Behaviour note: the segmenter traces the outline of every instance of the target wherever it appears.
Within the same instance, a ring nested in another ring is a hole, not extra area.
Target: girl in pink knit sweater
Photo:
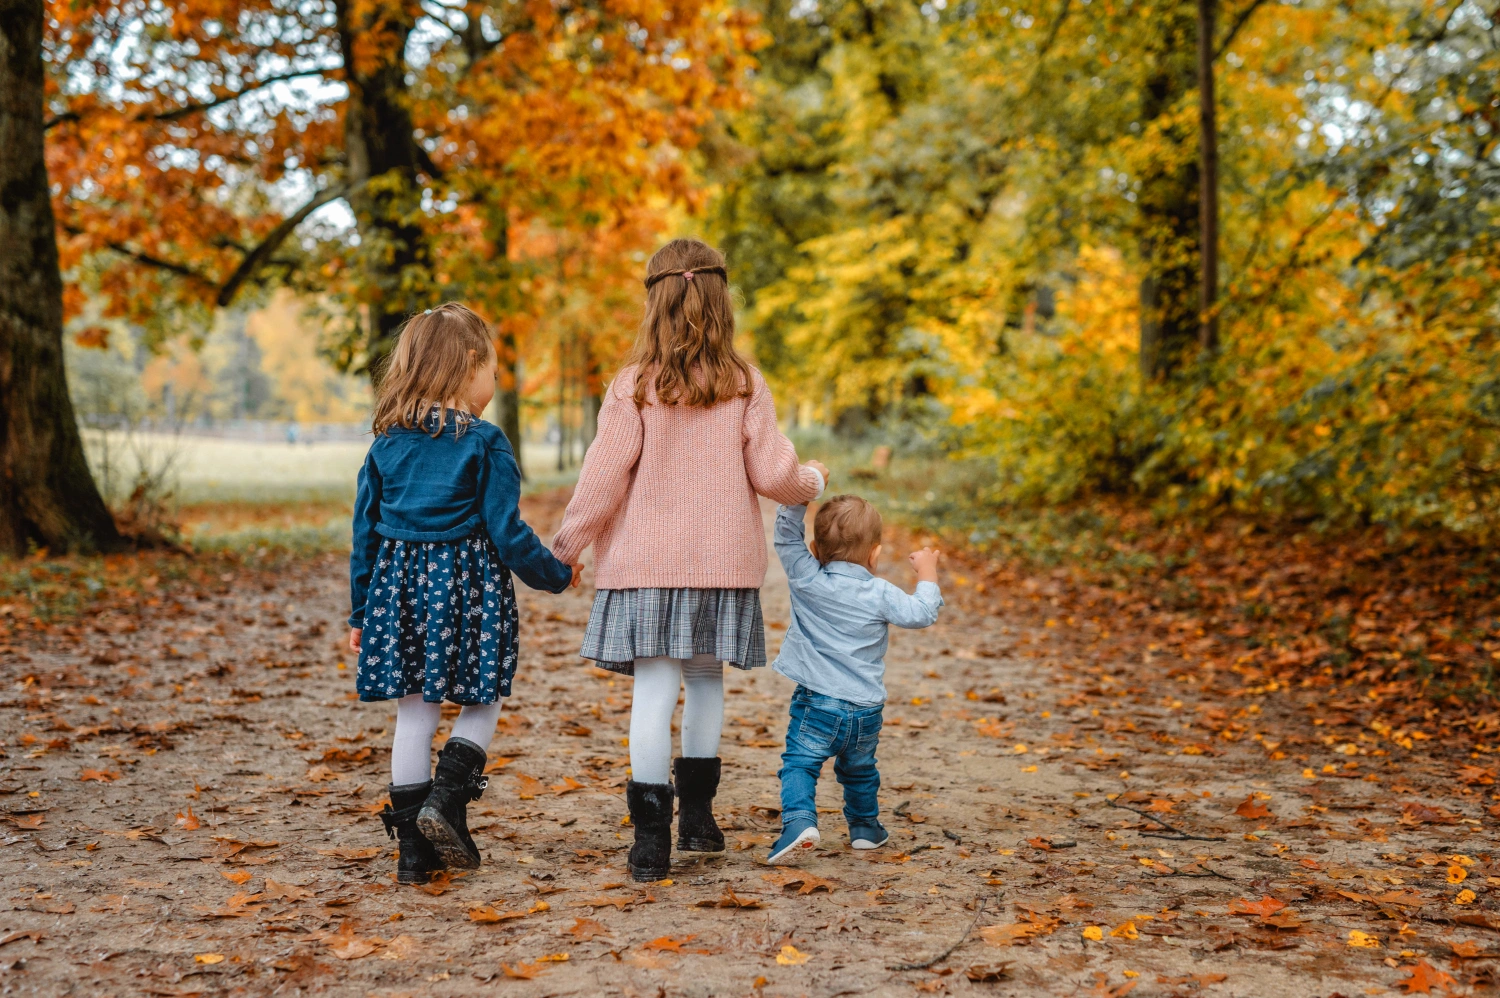
[[[635,676],[629,743],[633,778],[627,785],[627,800],[635,835],[628,868],[636,881],[658,880],[669,875],[674,788],[680,803],[678,849],[721,853],[725,842],[710,809],[719,783],[724,663],[746,670],[767,664],[759,594],[768,561],[757,494],[788,505],[806,503],[822,492],[828,472],[818,461],[800,466],[793,444],[778,431],[773,400],[762,376],[733,348],[734,321],[723,254],[696,239],[675,239],[656,253],[647,265],[645,314],[632,355],[605,393],[596,435],[552,549],[557,559],[576,565],[585,547],[594,545],[596,596],[580,654],[606,669]],[[686,685],[681,756],[672,766],[671,722],[680,688]]]

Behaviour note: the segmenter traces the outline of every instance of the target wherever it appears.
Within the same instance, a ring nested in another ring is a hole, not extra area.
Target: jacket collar
[[[832,561],[825,566],[825,570],[831,573],[861,580],[868,580],[873,578],[872,573],[865,567],[845,561]]]

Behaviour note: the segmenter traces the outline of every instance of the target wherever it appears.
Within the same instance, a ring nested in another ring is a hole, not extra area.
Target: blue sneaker
[[[812,849],[819,844],[820,835],[816,824],[809,822],[798,822],[784,827],[783,832],[772,846],[767,862],[774,865],[790,862],[799,851]]]
[[[886,844],[889,840],[889,833],[877,820],[868,825],[851,825],[849,829],[851,847],[857,850],[869,850],[878,848]]]

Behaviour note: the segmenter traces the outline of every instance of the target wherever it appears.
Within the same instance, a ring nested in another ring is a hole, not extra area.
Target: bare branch
[[[284,82],[303,77],[320,75],[328,70],[314,69],[286,73],[262,79],[247,87],[232,93],[228,93],[209,101],[186,105],[166,111],[142,116],[142,120],[172,121],[234,102],[252,93],[279,82]]]
[[[352,194],[366,183],[362,181],[354,185],[339,185],[320,192],[271,231],[261,243],[249,252],[240,265],[220,289],[216,299],[219,307],[228,307],[242,286],[254,276],[256,272],[303,221],[324,205]]]
[[[178,275],[197,282],[211,286],[213,282],[203,275],[185,265],[166,260],[132,248],[125,244],[116,242],[106,244],[109,249],[140,263]]]
[[[1220,59],[1228,49],[1240,31],[1259,8],[1264,4],[1265,0],[1253,0],[1237,15],[1223,38],[1215,49],[1213,55],[1214,62]]]
[[[1162,828],[1163,832],[1154,832],[1148,831],[1139,833],[1146,836],[1178,840],[1219,841],[1225,841],[1223,836],[1201,836],[1188,833],[1169,824],[1155,814],[1146,812],[1117,802],[1113,800],[1106,800],[1106,804],[1111,807],[1130,811],[1154,823]]]

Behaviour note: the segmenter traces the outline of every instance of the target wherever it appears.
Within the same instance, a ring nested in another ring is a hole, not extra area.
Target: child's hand
[[[362,628],[352,628],[350,632],[349,641],[349,646],[352,651],[358,652],[361,650],[362,636]]]
[[[909,560],[917,575],[919,582],[931,582],[936,583],[938,579],[938,566],[941,554],[940,550],[926,547],[909,555]]]
[[[572,572],[572,578],[570,584],[570,588],[576,588],[580,585],[583,568],[582,564],[576,564],[571,566]]]
[[[821,475],[826,488],[830,481],[830,473],[827,467],[822,463],[815,460],[806,462],[806,466],[814,469]]]

